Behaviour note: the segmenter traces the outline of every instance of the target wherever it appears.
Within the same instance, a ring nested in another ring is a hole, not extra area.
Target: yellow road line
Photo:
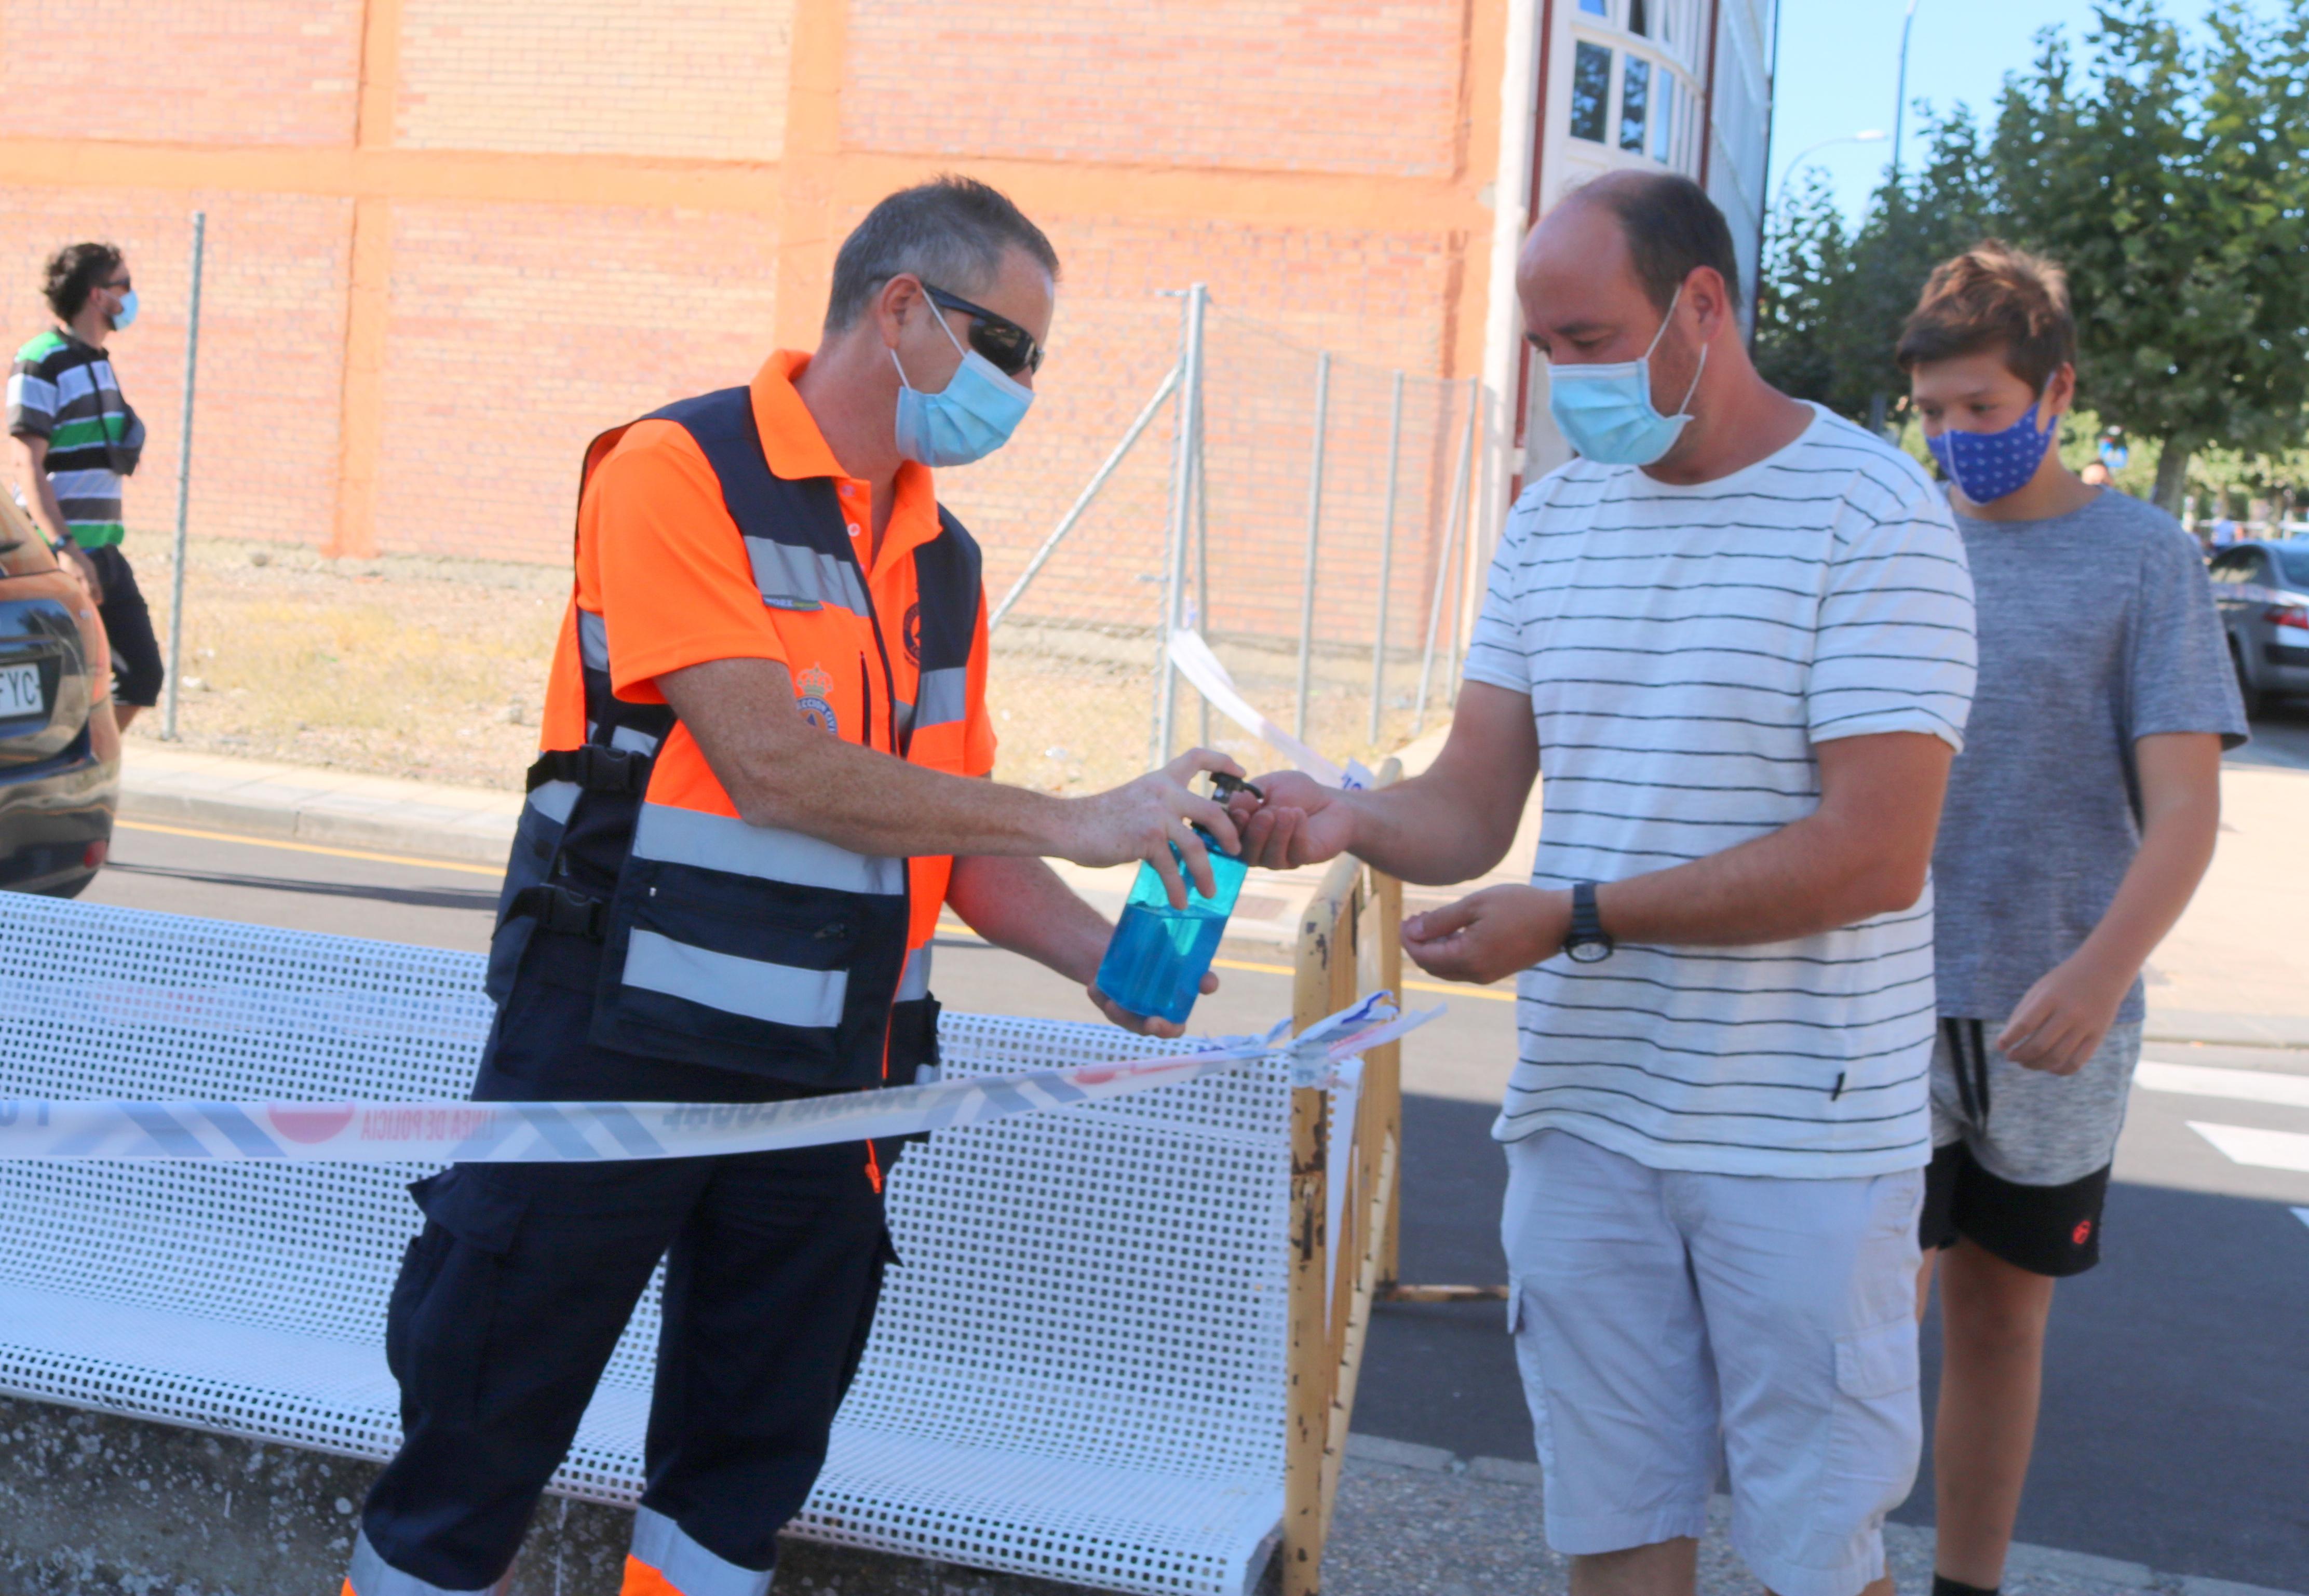
[[[237,833],[171,826],[143,822],[116,821],[114,829],[151,833],[319,855],[497,877],[504,875],[503,867],[487,867],[451,861],[345,849]]]

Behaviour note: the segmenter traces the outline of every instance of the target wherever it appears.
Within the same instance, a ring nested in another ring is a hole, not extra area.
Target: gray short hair
[[[951,173],[894,194],[877,204],[845,239],[837,254],[824,329],[828,335],[848,330],[882,286],[899,274],[914,274],[950,292],[968,294],[984,289],[997,275],[1007,250],[1024,249],[1056,280],[1059,263],[1050,240],[1008,198],[989,185]]]

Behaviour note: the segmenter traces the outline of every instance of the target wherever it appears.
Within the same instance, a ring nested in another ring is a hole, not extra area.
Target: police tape
[[[1291,761],[1294,768],[1329,786],[1353,790],[1369,789],[1377,781],[1371,771],[1351,758],[1343,767],[1282,729],[1245,700],[1228,672],[1198,633],[1181,628],[1172,631],[1168,644],[1169,660],[1214,706],[1244,729],[1263,739]]]
[[[1027,1113],[1104,1101],[1238,1070],[1264,1059],[1283,1057],[1293,1086],[1324,1085],[1340,1063],[1415,1029],[1444,1012],[1440,1007],[1405,1016],[1380,993],[1290,1038],[1280,1025],[1263,1037],[1230,1039],[1198,1052],[764,1103],[690,1104],[619,1102],[162,1102],[0,1100],[0,1160],[164,1160],[215,1162],[590,1162],[729,1155],[895,1137],[985,1124]]]

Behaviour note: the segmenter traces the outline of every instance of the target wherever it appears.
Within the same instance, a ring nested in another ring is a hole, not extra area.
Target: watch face
[[[1575,962],[1585,963],[1599,962],[1608,957],[1613,950],[1613,945],[1606,939],[1571,944],[1565,950],[1569,957]]]

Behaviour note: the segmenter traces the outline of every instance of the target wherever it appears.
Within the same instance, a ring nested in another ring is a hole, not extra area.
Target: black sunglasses
[[[1009,377],[1038,371],[1045,352],[1028,332],[1007,319],[924,281],[921,287],[933,304],[942,309],[960,312],[973,318],[968,335],[971,346]]]

